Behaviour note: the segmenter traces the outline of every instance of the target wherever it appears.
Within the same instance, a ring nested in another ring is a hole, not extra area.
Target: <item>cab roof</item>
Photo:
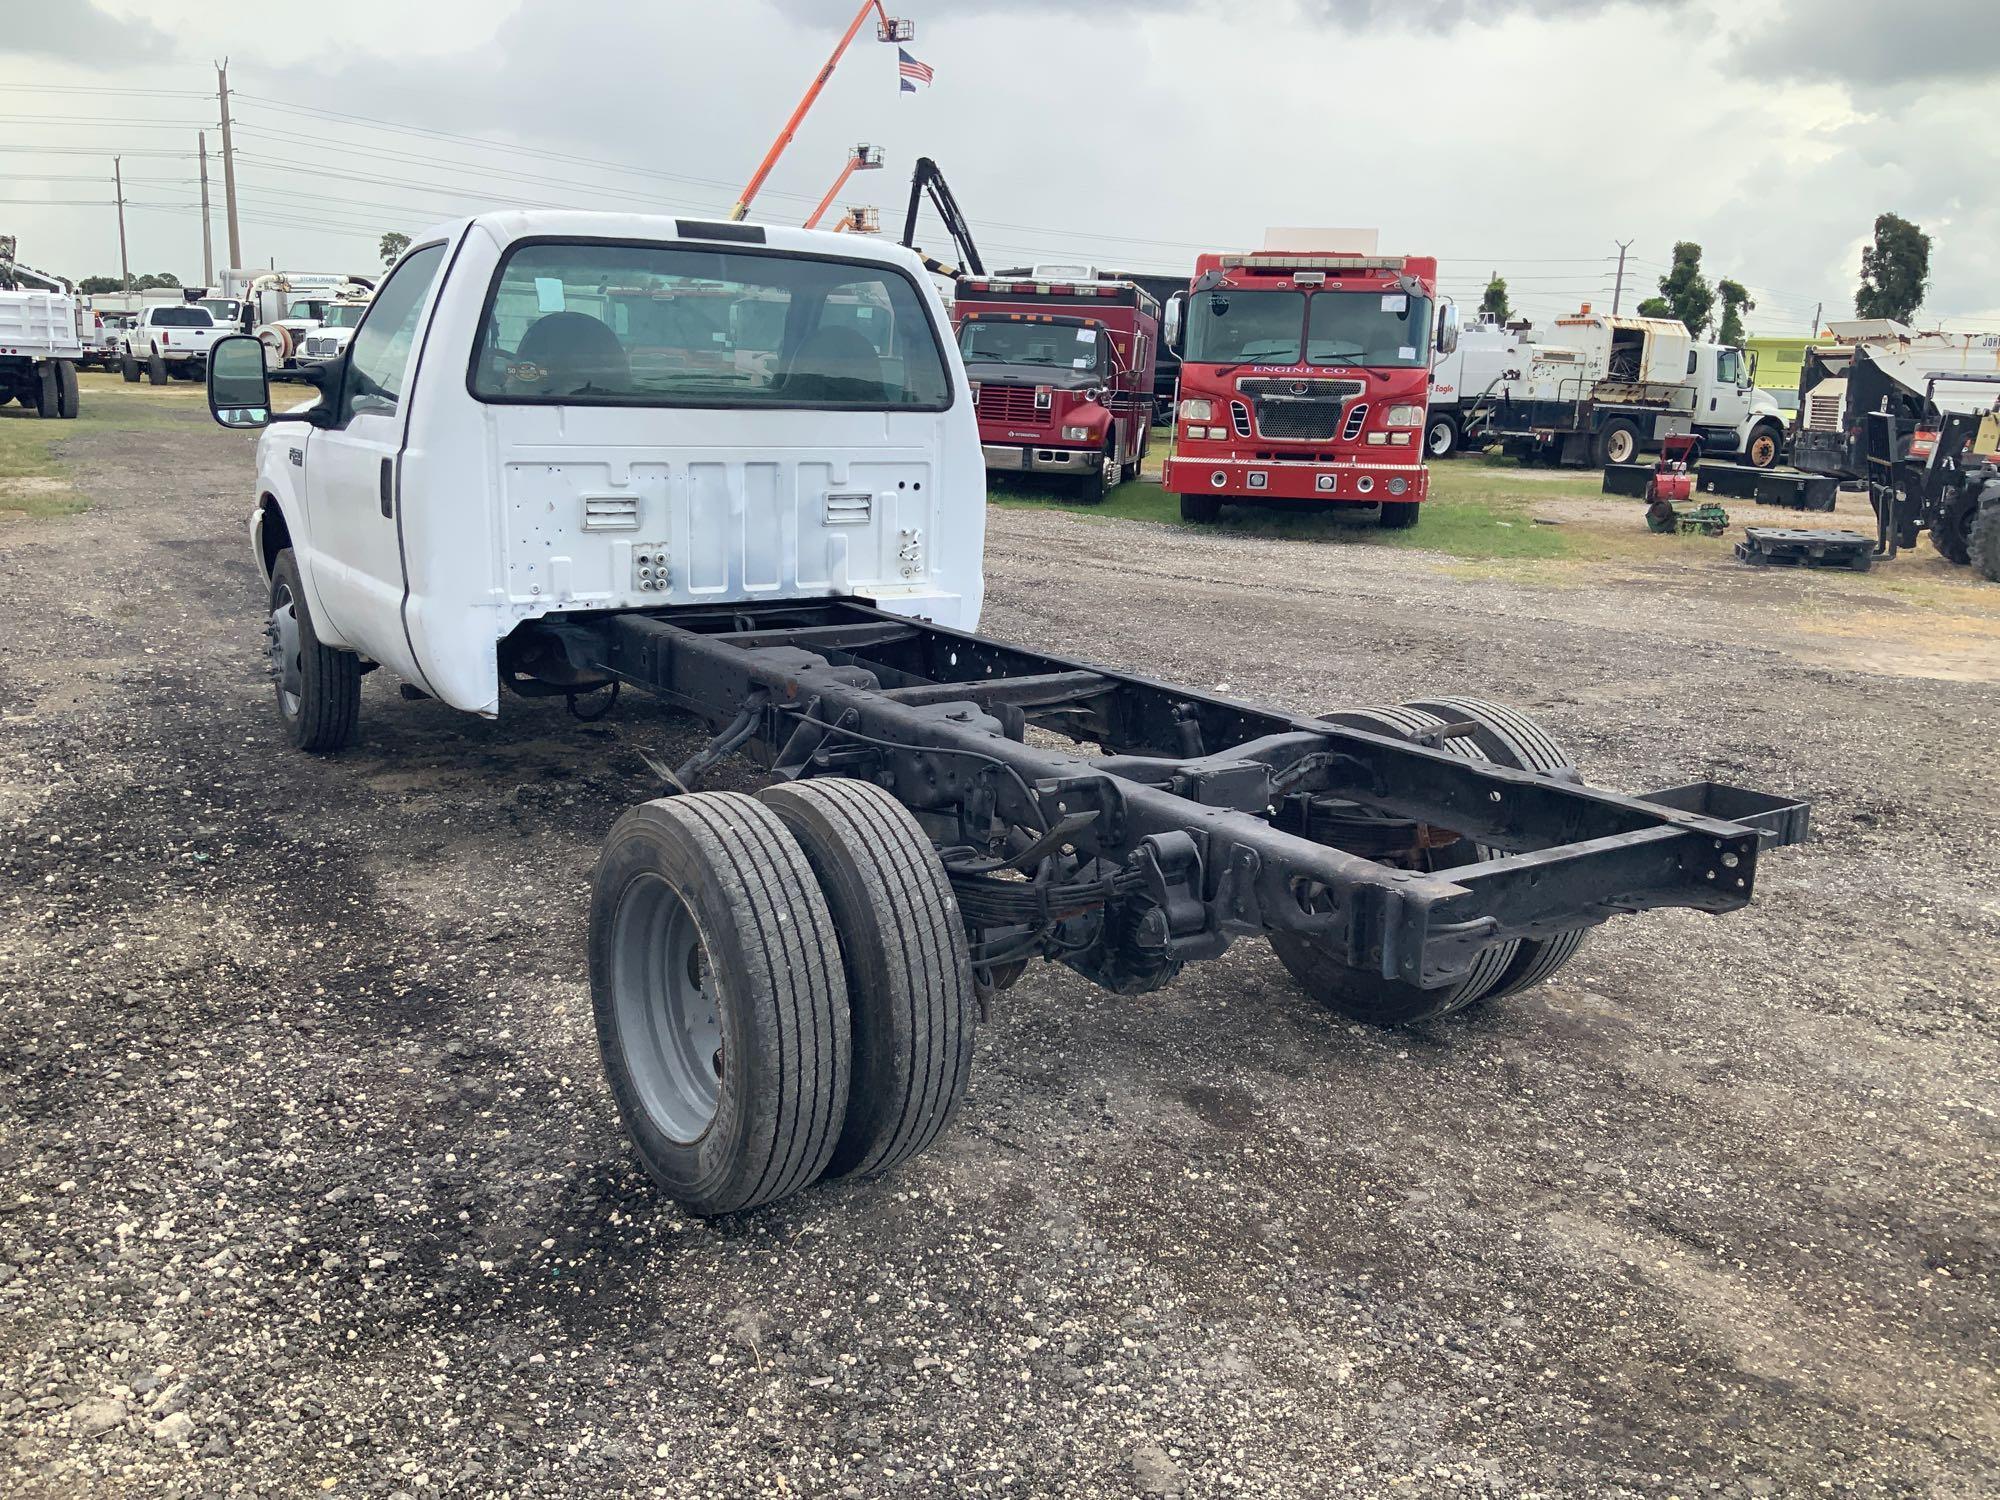
[[[812,230],[792,226],[730,221],[689,215],[661,215],[571,210],[498,210],[436,225],[412,240],[415,245],[452,237],[467,223],[489,236],[502,251],[520,240],[543,238],[615,239],[682,243],[699,248],[758,248],[893,265],[913,273],[922,281],[923,261],[908,248],[868,235]]]

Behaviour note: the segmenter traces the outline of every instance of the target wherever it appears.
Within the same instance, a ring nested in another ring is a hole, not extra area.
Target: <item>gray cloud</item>
[[[1299,17],[1339,28],[1444,31],[1470,24],[1489,23],[1524,14],[1546,19],[1580,17],[1627,8],[1669,10],[1686,6],[1691,0],[1293,0]],[[1079,13],[1071,0],[953,0],[952,18],[1018,13],[1027,10]],[[1198,8],[1196,0],[1100,0],[1082,14],[1139,17],[1185,14]],[[829,24],[828,0],[772,0],[779,12],[823,26]],[[918,11],[918,38],[924,37],[925,21],[920,0],[904,6],[885,0],[891,15],[904,8]],[[1278,17],[1264,17],[1262,24],[1271,25]]]
[[[70,0],[61,4],[31,4],[10,6],[0,31],[0,55],[25,54],[83,62],[101,62],[109,57],[124,60],[139,56],[159,56],[174,50],[168,37],[147,22],[119,20],[99,8],[92,0]]]
[[[1739,71],[1764,76],[1780,71],[1792,77],[1826,79],[1858,85],[1893,85],[1932,80],[1989,77],[2000,73],[2000,5],[1990,0],[1932,0],[1888,10],[1877,0],[1789,0],[1778,15],[1740,40],[1733,60]]]

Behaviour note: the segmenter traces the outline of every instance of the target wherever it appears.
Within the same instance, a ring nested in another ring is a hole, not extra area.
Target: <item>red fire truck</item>
[[[1034,280],[963,278],[956,283],[953,318],[975,396],[980,434],[988,472],[1011,471],[1073,476],[1080,483],[1083,499],[1097,501],[1120,481],[1137,478],[1149,436],[1161,308],[1149,293],[1132,281],[1097,278],[1087,267],[1069,267],[1060,280],[1037,274]]]
[[[1191,289],[1171,300],[1166,326],[1182,359],[1174,454],[1165,467],[1165,488],[1178,496],[1183,519],[1212,523],[1224,502],[1278,500],[1376,508],[1383,527],[1414,527],[1429,481],[1422,460],[1436,290],[1435,259],[1323,253],[1262,252],[1199,257]],[[1446,305],[1434,341],[1442,353],[1456,347],[1456,310]]]

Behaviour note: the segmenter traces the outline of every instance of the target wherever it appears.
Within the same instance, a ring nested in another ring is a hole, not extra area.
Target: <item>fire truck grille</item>
[[[1327,379],[1295,380],[1278,379],[1241,381],[1238,388],[1254,400],[1257,433],[1262,437],[1286,440],[1316,441],[1333,439],[1340,432],[1342,412],[1346,402],[1364,390],[1360,382]]]
[[[1037,412],[1033,387],[997,384],[983,384],[977,399],[977,416],[983,420],[1016,423],[1035,423],[1044,419],[1046,412]]]

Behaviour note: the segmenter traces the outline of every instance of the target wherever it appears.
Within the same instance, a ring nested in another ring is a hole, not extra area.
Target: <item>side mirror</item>
[[[1184,292],[1175,292],[1168,300],[1163,313],[1162,338],[1167,347],[1178,356],[1182,353],[1184,328],[1184,311],[1188,294]]]
[[[1211,291],[1221,286],[1226,277],[1220,269],[1212,269],[1201,274],[1193,284],[1192,290],[1198,293]]]
[[[1447,301],[1440,308],[1436,340],[1437,353],[1444,355],[1451,355],[1458,347],[1460,331],[1459,313],[1454,303]]]
[[[208,352],[208,401],[212,419],[225,428],[252,429],[265,427],[270,421],[270,403],[265,348],[257,338],[245,335],[233,335],[217,341]]]

